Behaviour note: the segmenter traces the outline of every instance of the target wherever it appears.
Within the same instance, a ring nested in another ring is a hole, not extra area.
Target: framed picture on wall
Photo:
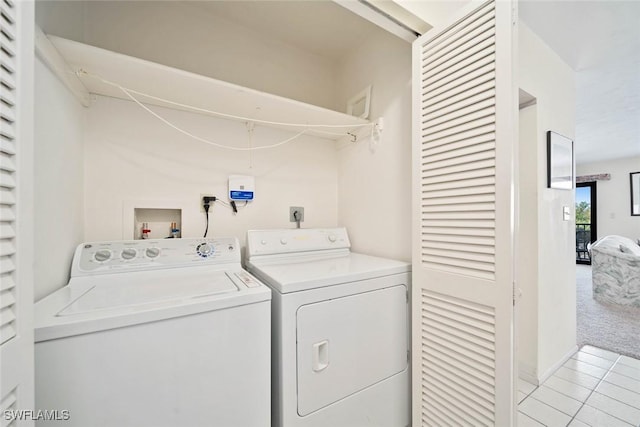
[[[548,182],[547,187],[556,189],[571,190],[573,187],[574,175],[573,166],[574,162],[573,149],[573,141],[570,139],[552,131],[547,131],[547,172]]]
[[[631,216],[640,216],[640,171],[638,172],[631,172],[630,175],[631,205]]]

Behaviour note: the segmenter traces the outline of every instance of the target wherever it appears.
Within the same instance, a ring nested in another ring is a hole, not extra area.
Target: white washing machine
[[[241,268],[239,243],[236,238],[214,238],[210,239],[166,239],[87,243],[79,246],[74,255],[70,283],[37,303],[35,307],[35,358],[36,406],[38,410],[59,411],[57,416],[67,418],[63,425],[83,427],[234,426],[270,426],[270,290]],[[60,425],[61,421],[51,421],[51,425]],[[49,425],[46,420],[38,425]]]
[[[410,425],[409,326],[409,306],[410,264],[350,252],[350,243],[345,228],[332,229],[258,230],[248,232],[248,254],[247,269],[273,289],[272,312],[272,347],[273,427],[358,427],[365,426],[402,427]]]

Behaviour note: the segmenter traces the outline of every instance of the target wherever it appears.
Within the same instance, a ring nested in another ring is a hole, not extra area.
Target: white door
[[[19,417],[18,410],[34,410],[33,391],[33,260],[32,256],[33,232],[33,207],[32,202],[33,164],[33,60],[34,2],[24,0],[0,0],[0,426],[33,425],[28,414]]]
[[[298,415],[305,416],[406,370],[407,366],[408,336],[398,331],[407,331],[407,288],[403,284],[386,288],[305,305],[299,308],[296,313]]]
[[[413,426],[444,425],[514,425],[513,370],[513,260],[514,195],[513,168],[516,133],[517,94],[513,76],[516,11],[510,1],[490,1],[470,4],[444,27],[431,30],[415,42],[413,55],[414,113],[413,163],[414,183],[412,336],[413,340]]]

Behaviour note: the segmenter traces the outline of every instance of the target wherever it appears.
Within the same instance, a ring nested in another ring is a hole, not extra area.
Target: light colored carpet
[[[593,299],[592,292],[591,265],[577,265],[576,277],[577,283],[577,343],[579,348],[587,344],[640,359],[640,309],[597,302]]]

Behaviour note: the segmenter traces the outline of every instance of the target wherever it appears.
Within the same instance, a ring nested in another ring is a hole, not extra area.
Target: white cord
[[[162,117],[150,109],[129,93],[127,89],[123,87],[119,87],[131,100],[156,118],[177,131],[183,134],[199,141],[219,148],[237,151],[248,151],[268,149],[275,148],[284,145],[305,134],[310,129],[304,129],[292,137],[280,142],[273,144],[264,146],[252,147],[235,147],[223,145],[210,140],[204,139],[178,127]]]
[[[348,128],[373,126],[373,123],[341,125],[323,124],[305,124],[295,123],[277,122],[264,120],[254,119],[247,117],[234,115],[205,109],[165,99],[124,87],[114,82],[105,79],[99,76],[80,69],[75,73],[79,76],[87,76],[95,78],[106,84],[113,86],[120,89],[129,95],[132,93],[172,105],[196,111],[233,119],[243,121],[280,126],[303,127],[308,129],[313,128]]]

